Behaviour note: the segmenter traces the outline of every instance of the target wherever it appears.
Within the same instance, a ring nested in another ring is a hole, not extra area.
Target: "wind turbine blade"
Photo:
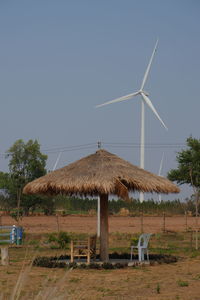
[[[136,93],[133,93],[120,97],[110,101],[104,103],[96,106],[96,108],[104,106],[110,104],[123,101],[128,100],[133,97],[139,94],[139,92],[134,92]]]
[[[61,156],[62,152],[60,152],[57,158],[54,166],[52,171],[54,171],[56,168]]]
[[[156,50],[157,50],[158,40],[157,40],[152,54],[148,65],[145,73],[144,76],[141,86],[141,88],[139,89],[143,90],[145,84],[150,70],[151,66]]]
[[[158,175],[161,176],[163,165],[164,156],[164,152],[163,152],[160,164],[159,169]]]
[[[160,117],[153,105],[150,99],[143,93],[141,93],[141,95],[143,99],[146,103],[156,116],[158,119],[162,124],[167,131],[168,129],[165,124]]]

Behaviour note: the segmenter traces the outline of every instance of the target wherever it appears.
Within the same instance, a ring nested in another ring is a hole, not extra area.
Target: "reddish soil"
[[[96,216],[73,216],[59,216],[58,218],[55,216],[35,216],[25,217],[20,221],[20,225],[24,227],[24,228],[27,233],[35,233],[54,232],[58,230],[58,228],[63,231],[73,232],[80,233],[94,233],[96,230],[96,224],[97,220]],[[139,217],[109,216],[109,232],[132,233],[141,232],[141,218]],[[163,228],[163,217],[148,217],[143,217],[143,231],[153,232],[151,233],[161,232]],[[185,216],[175,216],[171,217],[165,217],[165,229],[171,231],[184,231],[186,228],[186,223]],[[8,216],[2,216],[1,221],[2,225],[12,225],[16,223],[15,220]],[[187,222],[187,228],[195,228],[195,217],[188,217]]]
[[[200,300],[200,251],[190,252],[187,257],[184,257],[174,264],[166,264],[143,267],[131,268],[116,270],[79,270],[77,269],[65,271],[64,269],[53,269],[34,267],[26,267],[27,265],[35,255],[45,255],[41,249],[27,248],[10,248],[10,266],[0,266],[0,299],[10,299],[11,292],[15,290],[15,299],[29,300],[42,299],[99,300],[103,299],[112,300],[124,300],[128,299],[135,300]],[[55,216],[47,217],[43,216],[35,217],[24,217],[21,223],[27,233],[40,233],[57,231],[58,227],[62,230],[70,232],[78,232],[91,233],[96,231],[96,217],[82,216],[74,216],[58,217],[58,222]],[[110,232],[133,233],[141,231],[141,220],[137,217],[116,217],[112,216],[109,218],[110,226]],[[143,221],[143,230],[154,233],[159,232],[163,229],[163,217],[145,217]],[[183,231],[186,229],[184,216],[166,217],[166,230],[175,231]],[[3,216],[0,220],[3,225],[9,225],[16,224],[14,220],[7,216]],[[188,217],[188,227],[195,227],[195,218]],[[56,250],[48,249],[48,255],[55,255]]]

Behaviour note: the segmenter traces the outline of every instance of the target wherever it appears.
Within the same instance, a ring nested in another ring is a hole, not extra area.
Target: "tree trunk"
[[[17,224],[19,225],[20,212],[20,208],[21,196],[21,189],[18,189],[17,194]]]
[[[108,245],[108,196],[107,194],[103,194],[101,195],[100,196],[100,257],[101,261],[106,262],[109,260]]]
[[[195,193],[195,209],[196,207],[195,212],[195,219],[196,221],[195,224],[196,222],[195,226],[196,224],[195,237],[195,249],[198,250],[198,209],[199,195],[198,188]]]

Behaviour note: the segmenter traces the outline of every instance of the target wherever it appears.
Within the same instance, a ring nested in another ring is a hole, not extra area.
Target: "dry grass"
[[[76,269],[72,270],[58,269],[51,269],[36,267],[32,267],[32,261],[36,255],[46,255],[48,256],[64,254],[69,251],[56,249],[52,250],[44,246],[44,237],[40,242],[41,249],[33,246],[26,248],[10,248],[10,266],[0,266],[0,299],[4,300],[31,299],[29,300],[66,299],[83,299],[87,300],[100,299],[134,299],[161,300],[168,299],[195,300],[199,299],[200,289],[200,272],[199,268],[200,256],[200,251],[193,251],[188,248],[186,252],[183,251],[184,247],[190,244],[184,233],[166,235],[158,234],[151,240],[151,246],[155,251],[160,243],[165,246],[164,252],[168,254],[167,249],[173,253],[178,254],[174,249],[174,245],[179,250],[179,254],[184,258],[174,264],[166,265],[168,264],[113,270],[94,270]],[[123,234],[118,233],[110,235],[110,243],[112,247],[121,246],[129,248],[130,238],[130,234]]]
[[[172,232],[163,234],[157,233],[152,239],[150,245],[151,249],[150,253],[154,252],[179,255],[183,258],[176,263],[168,265],[166,264],[134,268],[111,270],[95,270],[75,269],[71,270],[59,269],[50,269],[32,266],[32,261],[35,256],[51,256],[64,254],[70,251],[55,249],[51,249],[45,243],[45,236],[43,232],[46,227],[42,228],[40,219],[27,218],[26,221],[25,231],[28,231],[27,238],[28,248],[10,248],[10,266],[0,266],[0,300],[15,300],[20,299],[24,300],[67,299],[74,300],[78,299],[87,300],[105,299],[110,300],[124,300],[128,299],[139,300],[199,300],[200,290],[200,251],[195,251],[190,248],[190,233],[179,232],[179,233]],[[130,230],[139,231],[139,219],[135,227],[123,226],[124,218],[116,218],[117,226],[112,225],[112,232],[110,235],[110,247],[114,250],[122,251],[124,250],[129,251],[130,247],[130,240],[133,235]],[[80,217],[74,218],[74,223],[70,226],[71,218],[63,218],[70,223],[63,223],[61,228],[66,230],[76,225],[79,226],[73,230],[79,233],[93,231],[95,222],[89,229],[86,217],[82,217],[82,222]],[[48,231],[52,230],[54,221],[56,226],[56,221],[53,217],[44,219],[49,227]],[[178,219],[170,226],[173,231],[176,227],[181,230],[180,224],[185,222]],[[160,224],[157,220],[155,223],[155,232],[160,231]],[[133,222],[132,218],[126,218],[126,222]],[[171,222],[174,218],[169,218]],[[146,222],[146,231],[148,227]]]
[[[126,199],[128,196],[128,191],[138,191],[164,193],[179,193],[179,188],[170,181],[163,177],[158,176],[131,164],[115,155],[104,150],[99,150],[94,154],[90,155],[66,166],[60,169],[56,170],[29,183],[24,188],[23,192],[27,194],[60,194],[58,193],[90,195],[113,194]]]
[[[7,267],[0,267],[0,277],[1,299],[15,300],[20,299],[32,299],[37,300],[56,299],[83,299],[87,300],[100,299],[149,299],[163,300],[168,299],[195,300],[199,299],[200,283],[199,258],[189,258],[172,265],[159,265],[146,267],[117,270],[76,270],[50,269],[35,267],[31,267],[30,262],[30,258],[35,253],[30,251],[24,262],[23,269],[20,262],[11,262],[11,265]],[[16,250],[12,249],[11,258],[15,255]],[[187,285],[179,284],[187,281]],[[17,277],[19,279],[16,284]],[[159,286],[159,294],[158,291],[158,284]]]

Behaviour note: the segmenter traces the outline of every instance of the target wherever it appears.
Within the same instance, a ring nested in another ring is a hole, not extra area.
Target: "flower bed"
[[[82,262],[75,263],[70,263],[70,256],[67,255],[63,256],[64,255],[57,257],[36,257],[32,264],[35,266],[51,268],[70,268],[91,269],[115,269],[128,267],[128,263],[130,262],[130,254],[126,253],[119,254],[115,252],[109,255],[110,260],[114,260],[111,262],[102,263],[99,261],[97,256],[97,260],[89,264]],[[150,260],[150,264],[152,265],[156,263],[163,264],[161,263],[166,263],[168,264],[177,262],[178,258],[176,256],[160,254],[153,254],[149,256]],[[136,262],[138,261],[138,257],[134,255],[134,258]],[[120,262],[116,261],[120,259]]]

